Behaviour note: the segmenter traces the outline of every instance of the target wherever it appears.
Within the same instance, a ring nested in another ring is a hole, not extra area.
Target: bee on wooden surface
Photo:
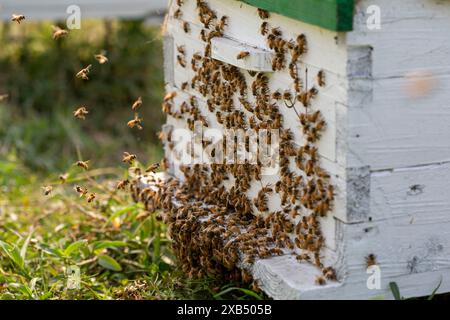
[[[181,88],[183,91],[186,90],[189,84],[188,82],[184,82],[181,84]]]
[[[181,55],[177,55],[177,61],[181,67],[185,68],[186,67],[186,63],[185,58]]]
[[[69,174],[67,173],[63,173],[65,174],[60,174],[59,177],[59,181],[60,179],[61,183],[65,183],[69,176]]]
[[[366,266],[367,268],[373,265],[377,265],[376,255],[375,255],[371,253],[372,254],[367,255],[365,258]]]
[[[269,31],[269,26],[268,22],[265,21],[261,23],[260,28],[260,34],[263,36],[267,35]]]
[[[158,162],[159,163],[155,163],[149,166],[145,171],[148,172],[152,172],[152,173],[156,172],[156,170],[160,167],[160,163]]]
[[[237,55],[236,59],[237,58],[238,60],[243,59],[249,56],[250,54],[250,52],[246,51],[242,51]]]
[[[88,192],[87,188],[82,187],[78,185],[77,184],[74,188],[75,191],[80,194],[80,197],[82,197],[88,193]]]
[[[78,119],[85,120],[86,116],[89,112],[86,107],[81,107],[79,108],[73,112],[74,117]]]
[[[0,102],[2,102],[8,99],[9,98],[9,94],[1,94],[0,97]]]
[[[202,41],[207,42],[207,36],[208,38],[207,31],[206,29],[202,29],[200,32],[200,37]]]
[[[258,7],[257,12],[259,17],[264,20],[269,18],[270,16],[269,12],[263,9],[259,8]]]
[[[294,88],[297,93],[301,93],[303,89],[303,84],[301,79],[299,78],[295,78],[294,81]]]
[[[323,70],[320,70],[317,75],[317,82],[320,87],[324,87],[325,85],[325,74]]]
[[[137,159],[137,156],[135,154],[131,154],[127,152],[123,152],[123,157],[122,162],[127,163],[131,165],[133,162],[133,161]]]
[[[304,34],[300,34],[297,38],[296,41],[298,46],[299,54],[301,55],[307,52],[307,43],[306,36]]]
[[[19,25],[21,22],[21,21],[25,20],[25,16],[20,14],[12,14],[11,22],[12,21],[17,22]]]
[[[184,0],[176,0],[177,5],[180,7],[184,4]]]
[[[223,32],[225,27],[226,25],[227,27],[227,23],[228,17],[226,16],[222,16],[217,27],[219,30]]]
[[[91,64],[85,68],[81,69],[76,75],[76,78],[80,78],[84,80],[89,80],[89,78],[88,76],[91,70],[92,66]]]
[[[164,102],[170,101],[174,99],[177,95],[177,92],[175,91],[171,91],[173,92],[168,92],[164,97]]]
[[[188,22],[183,22],[183,29],[185,33],[189,33],[190,31],[190,26]]]
[[[175,19],[181,19],[182,15],[182,12],[180,8],[179,8],[175,10],[173,16]]]
[[[68,31],[57,26],[52,26],[53,30],[53,36],[52,36],[54,40],[57,40],[62,38],[68,36],[69,32]]]
[[[185,50],[185,46],[183,45],[179,45],[181,46],[177,46],[177,50],[181,55],[185,56],[186,52]]]
[[[97,54],[95,56],[94,54],[94,58],[100,63],[98,64],[104,64],[108,62],[110,60],[103,54]]]
[[[326,284],[326,279],[322,276],[317,276],[315,282],[318,285],[322,286]]]
[[[75,162],[75,165],[85,170],[88,170],[89,168],[89,161],[91,160],[81,161],[82,160]]]
[[[90,193],[88,197],[87,196],[87,201],[88,203],[92,203],[95,199],[96,197],[96,193]]]
[[[53,190],[53,187],[51,186],[46,186],[42,187],[44,195],[47,196],[51,194]]]
[[[134,119],[128,121],[127,125],[129,128],[133,128],[136,127],[140,130],[144,129],[143,128],[141,124],[142,124],[142,120],[136,112]]]
[[[281,37],[282,35],[282,33],[279,27],[275,27],[277,28],[273,28],[272,27],[271,32],[275,37]]]
[[[337,279],[336,270],[331,267],[327,267],[322,269],[322,272],[326,279],[336,281]]]
[[[130,181],[127,179],[123,180],[122,180],[117,183],[116,187],[118,190],[122,190],[126,188],[127,185],[129,185]]]

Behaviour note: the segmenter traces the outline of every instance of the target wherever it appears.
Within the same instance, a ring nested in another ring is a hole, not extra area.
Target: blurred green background
[[[51,23],[27,23],[19,25],[8,23],[0,24],[0,94],[10,94],[8,101],[0,103],[0,160],[12,159],[35,172],[47,173],[66,170],[78,157],[78,150],[82,159],[91,159],[91,163],[96,167],[113,166],[120,162],[123,151],[136,153],[141,161],[145,163],[160,158],[162,151],[156,136],[163,120],[160,104],[163,92],[162,49],[160,27],[146,25],[144,21],[84,21],[82,30],[72,30],[68,38],[61,41],[53,41]],[[129,129],[126,124],[134,115],[130,106],[141,95],[144,103],[139,113],[144,120],[142,131]],[[87,105],[90,113],[85,121],[74,120],[72,113],[80,105]],[[74,74],[89,64],[93,65],[89,81],[77,80]],[[94,54],[105,52],[109,59],[108,63],[101,65],[94,60]]]

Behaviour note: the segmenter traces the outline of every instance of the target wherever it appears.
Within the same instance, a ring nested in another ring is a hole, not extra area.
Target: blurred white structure
[[[145,18],[162,17],[166,10],[168,0],[38,0],[0,0],[0,20],[10,20],[12,13],[17,13],[24,14],[28,20],[66,19],[68,15],[66,11],[69,6],[76,5],[81,8],[82,18]]]

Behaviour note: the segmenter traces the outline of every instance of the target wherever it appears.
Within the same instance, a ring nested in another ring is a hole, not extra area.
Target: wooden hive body
[[[355,6],[352,32],[338,32],[272,13],[268,21],[271,27],[279,27],[284,37],[294,39],[300,34],[305,34],[308,40],[308,50],[299,63],[300,70],[308,69],[307,82],[314,85],[319,69],[326,74],[326,83],[312,104],[313,110],[320,110],[328,126],[318,144],[321,166],[328,171],[335,189],[335,197],[332,211],[320,221],[326,244],[322,251],[323,261],[336,269],[338,280],[319,286],[314,281],[321,271],[312,264],[298,261],[290,254],[257,260],[249,269],[267,295],[277,299],[353,298],[364,299],[382,295],[392,299],[388,282],[397,282],[404,297],[427,295],[443,280],[438,292],[450,291],[450,134],[450,44],[447,31],[450,27],[450,4],[442,1],[411,0],[399,2],[384,0],[369,1],[361,0]],[[235,0],[207,0],[208,5],[220,16],[225,15],[229,19],[223,38],[213,38],[212,57],[248,70],[254,68],[265,72],[272,53],[264,37],[259,34],[261,22],[255,7]],[[181,19],[174,18],[175,0],[170,6],[165,28],[165,68],[167,92],[177,91],[175,104],[195,94],[205,109],[202,97],[195,90],[181,91],[182,83],[191,80],[194,74],[189,67],[184,68],[177,62],[177,46],[184,45],[189,66],[191,55],[202,50],[204,45],[198,36],[203,26],[199,23],[195,0],[184,0]],[[381,278],[381,288],[369,290],[366,257],[371,254],[375,255]],[[273,74],[269,84],[271,91],[292,87],[287,69]],[[366,10],[371,4],[381,7],[381,30],[369,30],[366,23],[369,15]],[[302,139],[297,117],[292,109],[283,109],[285,125],[293,129],[296,141]],[[243,50],[250,51],[252,59],[236,61],[235,54]],[[175,128],[185,126],[183,121],[169,117],[167,123]],[[182,178],[180,172],[172,165],[169,173]],[[271,199],[268,207],[276,211],[279,203]],[[189,33],[183,31],[183,22],[188,22]]]

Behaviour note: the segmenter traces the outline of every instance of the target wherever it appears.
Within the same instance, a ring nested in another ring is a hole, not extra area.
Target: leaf
[[[33,231],[32,230],[26,239],[20,251],[20,255],[24,261],[26,259],[26,255],[27,249],[33,233]]]
[[[24,269],[25,263],[18,249],[15,245],[13,246],[7,243],[0,240],[0,246],[4,252],[9,258],[15,264],[22,269]]]
[[[79,250],[79,249],[87,244],[87,240],[80,240],[71,244],[64,250],[63,254],[66,256],[70,256],[75,252]]]
[[[113,258],[107,255],[99,255],[98,258],[98,264],[105,268],[114,271],[121,271],[122,269],[122,268],[118,262]]]
[[[242,288],[236,287],[231,287],[222,291],[215,295],[214,294],[214,299],[217,299],[222,300],[222,298],[221,296],[233,291],[240,291],[244,293],[245,295],[250,296],[258,300],[262,300],[261,296],[260,296],[256,293],[250,290]]]
[[[127,243],[123,241],[112,241],[107,240],[103,241],[97,241],[93,243],[93,248],[95,251],[100,250],[107,248],[120,247],[127,246]]]
[[[428,296],[427,300],[432,300],[434,297],[436,293],[440,287],[442,283],[442,276],[441,278],[438,285],[433,291],[429,297]]]
[[[396,282],[391,282],[390,281],[389,286],[391,290],[395,300],[402,300],[402,298],[400,294],[400,291]]]

